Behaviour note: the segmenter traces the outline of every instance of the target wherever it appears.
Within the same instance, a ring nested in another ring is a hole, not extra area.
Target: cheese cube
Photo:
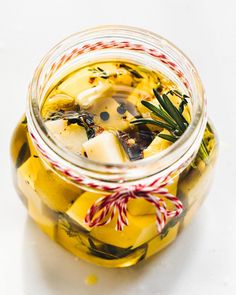
[[[144,157],[145,158],[152,156],[164,150],[170,146],[171,146],[172,143],[169,141],[164,139],[157,136],[156,136],[149,146],[143,151]],[[164,134],[169,135],[171,134],[166,130],[163,130],[160,134]]]
[[[66,120],[58,119],[60,120],[56,120],[46,121],[45,124],[50,133],[50,134],[54,139],[56,141],[62,145],[62,146],[75,153],[80,154],[82,153],[82,144],[87,141],[87,135],[84,127],[80,126],[77,124],[73,124],[67,125],[67,121]]]
[[[112,221],[108,224],[100,227],[95,227],[91,230],[90,235],[95,238],[102,242],[113,245],[118,247],[125,248],[131,247],[135,248],[145,243],[156,236],[158,233],[156,223],[156,215],[133,216],[128,213],[127,216],[129,224],[121,231],[118,231],[115,229],[116,225],[116,217],[114,217]]]
[[[100,134],[84,143],[83,142],[83,147],[89,159],[105,163],[113,163],[111,164],[119,163],[123,163],[125,160],[124,152],[123,152],[117,137],[112,133],[107,131],[105,131]]]
[[[130,214],[135,216],[140,215],[142,215],[155,214],[156,212],[155,206],[150,203],[144,199],[142,198],[138,198],[140,199],[132,199],[128,202],[128,206],[127,207]],[[179,178],[180,177],[176,176],[172,179],[173,182],[167,186],[166,187],[171,194],[176,195],[177,191],[178,180]],[[168,204],[168,209],[173,209],[173,205],[171,205],[169,201],[166,200],[167,206]]]
[[[18,169],[17,174],[17,179],[19,188],[23,194],[29,199],[30,197],[34,197],[35,194],[39,195],[42,200],[47,206],[53,210],[65,212],[70,207],[72,202],[80,195],[82,190],[74,184],[69,182],[62,178],[54,172],[44,166],[39,158],[31,157]]]
[[[156,224],[156,215],[137,216],[133,216],[128,213],[128,217],[129,225],[124,227],[123,231],[118,231],[115,229],[116,225],[116,215],[113,219],[109,224],[103,226],[95,227],[90,228],[88,225],[86,225],[84,220],[87,213],[91,206],[100,198],[105,195],[91,192],[85,192],[78,198],[66,213],[71,219],[87,230],[90,231],[90,235],[101,242],[124,248],[131,247],[137,247],[143,244],[154,237],[158,234]]]
[[[179,223],[177,223],[177,224],[170,228],[168,231],[167,235],[163,237],[160,235],[159,235],[150,241],[149,241],[147,250],[146,257],[147,258],[160,251],[166,247],[170,244],[176,239],[179,229]]]
[[[28,201],[28,210],[29,214],[31,217],[37,224],[42,230],[44,232],[53,240],[55,240],[55,236],[57,223],[57,218],[56,213],[49,209],[42,201],[36,193],[30,195]]]
[[[85,222],[85,217],[87,213],[90,208],[95,202],[96,200],[102,196],[104,196],[104,194],[100,194],[89,192],[85,192],[77,199],[66,213],[70,218],[88,231],[91,231],[92,228],[88,226]]]
[[[49,116],[51,114],[61,110],[68,110],[72,108],[74,106],[75,100],[73,97],[63,94],[57,94],[53,96],[48,98],[47,99],[43,105],[42,110],[42,114],[43,118],[45,118]]]

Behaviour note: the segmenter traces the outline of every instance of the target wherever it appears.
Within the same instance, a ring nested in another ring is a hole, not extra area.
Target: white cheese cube
[[[67,125],[67,121],[66,120],[58,119],[60,120],[47,121],[45,124],[50,133],[52,137],[66,148],[71,151],[75,153],[80,153],[81,155],[82,149],[82,144],[87,141],[87,135],[85,130],[84,127],[74,124]]]
[[[125,158],[121,147],[117,137],[112,133],[107,131],[104,131],[104,132],[93,138],[84,143],[83,142],[83,147],[89,159],[94,160],[105,163],[123,163]]]

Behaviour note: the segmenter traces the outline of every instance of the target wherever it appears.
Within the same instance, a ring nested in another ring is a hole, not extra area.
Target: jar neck
[[[29,88],[28,102],[26,115],[30,132],[36,147],[44,159],[56,170],[68,177],[73,176],[75,181],[80,176],[102,182],[116,183],[121,182],[127,183],[138,182],[147,178],[166,175],[172,171],[187,165],[198,149],[202,138],[206,123],[206,104],[202,84],[196,69],[186,56],[173,45],[163,38],[150,32],[134,28],[119,26],[104,26],[74,34],[55,46],[43,59],[36,70]],[[47,132],[40,114],[40,108],[46,94],[53,85],[63,76],[80,66],[92,61],[109,60],[113,58],[129,60],[135,63],[146,65],[163,73],[176,83],[184,93],[190,95],[191,105],[191,121],[188,128],[178,141],[165,150],[149,158],[123,164],[106,164],[90,160],[84,157],[73,154],[56,143]]]

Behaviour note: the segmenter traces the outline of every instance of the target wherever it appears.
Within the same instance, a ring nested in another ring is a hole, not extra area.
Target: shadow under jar
[[[217,155],[217,142],[214,129],[207,120],[205,99],[202,84],[195,68],[186,56],[173,45],[160,36],[140,29],[120,26],[103,26],[74,34],[55,46],[44,58],[37,68],[29,88],[27,109],[25,114],[17,126],[12,139],[11,152],[14,169],[14,179],[17,190],[30,215],[43,232],[76,256],[93,263],[108,267],[127,267],[151,256],[166,247],[175,240],[181,230],[189,223],[208,192],[210,185]],[[71,152],[53,138],[46,128],[42,115],[42,107],[46,97],[56,84],[71,73],[88,64],[107,61],[127,62],[152,69],[161,73],[171,81],[188,96],[191,116],[188,128],[178,140],[164,150],[144,159],[122,163],[102,163]]]

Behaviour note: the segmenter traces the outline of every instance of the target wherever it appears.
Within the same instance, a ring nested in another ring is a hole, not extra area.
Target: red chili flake
[[[97,77],[90,77],[89,79],[89,83],[92,84],[93,84],[96,78]]]

